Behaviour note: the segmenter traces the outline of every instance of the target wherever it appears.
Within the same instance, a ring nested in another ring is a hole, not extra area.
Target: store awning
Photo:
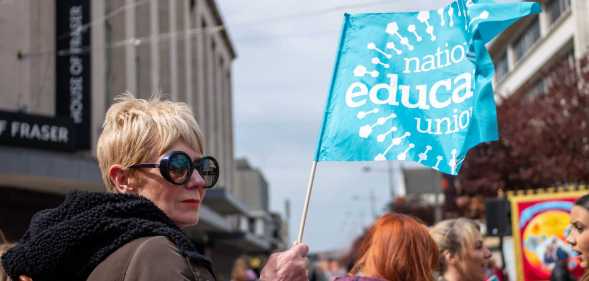
[[[32,149],[0,146],[0,181],[4,185],[31,190],[63,194],[73,190],[100,191],[105,191],[104,185],[102,181],[98,165],[95,159],[77,154],[68,154]]]

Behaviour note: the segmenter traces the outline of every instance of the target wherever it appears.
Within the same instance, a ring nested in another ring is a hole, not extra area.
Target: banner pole
[[[296,241],[298,243],[302,243],[303,235],[309,206],[311,195],[314,179],[316,170],[317,162],[318,161],[313,161],[312,165],[309,179],[307,189],[305,201],[302,216],[300,222],[298,237]]]

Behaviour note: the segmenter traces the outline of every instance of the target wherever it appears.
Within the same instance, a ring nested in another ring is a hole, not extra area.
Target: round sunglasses
[[[219,176],[219,166],[217,160],[210,156],[204,156],[193,161],[189,155],[181,151],[173,151],[163,156],[159,163],[144,163],[134,164],[128,167],[131,168],[159,168],[161,176],[168,181],[176,185],[182,185],[188,182],[190,179],[194,170],[197,170],[200,176],[204,179],[205,183],[204,188],[212,188],[217,183]]]

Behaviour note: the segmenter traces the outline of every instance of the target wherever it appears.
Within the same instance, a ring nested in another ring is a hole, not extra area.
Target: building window
[[[540,27],[538,17],[536,17],[522,32],[520,36],[516,39],[513,45],[514,51],[515,61],[520,60],[532,46],[540,37]]]
[[[248,217],[242,216],[240,216],[239,219],[239,230],[243,232],[248,232],[249,228],[249,221]]]
[[[507,53],[503,52],[498,58],[495,63],[495,78],[497,82],[502,80],[507,74],[509,70],[507,57]]]
[[[574,53],[574,48],[570,48],[569,50],[557,56],[551,63],[547,65],[538,73],[543,76],[538,77],[531,83],[527,85],[524,89],[526,97],[530,100],[542,95],[547,94],[554,90],[555,83],[566,83],[566,77],[561,77],[562,73],[562,70],[568,71],[570,69],[574,71],[576,64]],[[563,70],[562,67],[566,67]]]
[[[255,227],[256,229],[256,218],[248,218],[248,230],[247,232],[254,234],[256,230]]]
[[[257,220],[256,218],[255,230],[254,234],[258,236],[263,236],[264,234],[264,220],[260,218],[258,218]]]
[[[545,79],[541,78],[540,78],[531,85],[527,94],[528,98],[532,99],[536,97],[546,93],[546,83]]]
[[[550,0],[546,5],[546,11],[548,15],[551,24],[557,21],[560,17],[563,14],[569,10],[571,5],[570,0]]]
[[[575,51],[574,47],[569,50],[569,51],[565,53],[564,58],[564,60],[566,60],[570,67],[574,69],[576,65]]]

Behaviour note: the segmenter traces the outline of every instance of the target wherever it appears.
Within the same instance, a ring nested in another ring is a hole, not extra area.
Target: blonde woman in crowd
[[[67,195],[65,201],[57,208],[41,211],[35,214],[28,229],[17,245],[2,256],[2,263],[7,273],[15,280],[22,275],[30,276],[34,281],[59,280],[92,281],[121,280],[126,281],[149,280],[217,281],[211,261],[196,250],[190,239],[181,229],[197,224],[201,205],[208,189],[214,187],[219,176],[219,166],[215,158],[206,154],[203,135],[193,113],[185,103],[166,101],[155,98],[149,100],[139,99],[127,94],[117,98],[106,114],[102,132],[98,140],[96,154],[107,193],[75,192]],[[262,272],[261,281],[306,281],[306,257],[308,246],[300,244],[285,252],[272,255]]]
[[[479,227],[474,221],[463,218],[441,221],[431,228],[430,232],[438,247],[440,254],[439,262],[438,281],[481,281],[485,280],[485,269],[492,255],[489,249],[484,245],[481,233]]]

